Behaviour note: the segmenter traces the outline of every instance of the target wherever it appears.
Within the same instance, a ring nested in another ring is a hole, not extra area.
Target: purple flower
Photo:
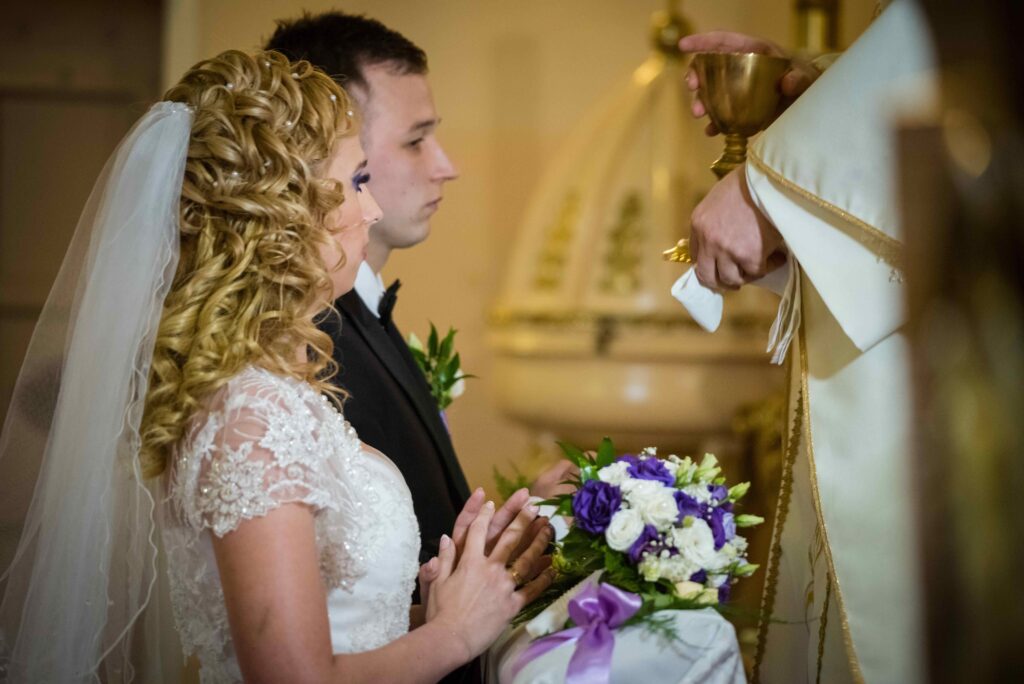
[[[661,541],[657,529],[652,525],[647,524],[644,528],[644,530],[628,551],[630,561],[635,565],[639,563],[644,553],[648,551],[654,552],[660,551]]]
[[[698,518],[704,518],[707,511],[706,505],[700,503],[694,498],[680,490],[674,491],[674,497],[676,501],[679,512],[678,520],[682,520],[687,516],[692,516]]]
[[[711,496],[716,502],[720,502],[724,500],[728,497],[728,489],[723,485],[708,485],[708,489],[711,494]]]
[[[573,498],[573,508],[576,525],[585,531],[594,534],[602,534],[608,526],[612,517],[619,508],[622,501],[622,493],[618,487],[598,480],[588,480],[576,493]]]
[[[616,460],[628,462],[630,464],[626,472],[633,478],[644,480],[652,480],[659,481],[668,486],[674,486],[675,482],[675,477],[670,473],[661,460],[656,457],[649,457],[642,459],[634,455],[627,454]]]
[[[719,603],[726,603],[729,599],[731,591],[731,584],[727,581],[718,588],[718,597]]]
[[[719,550],[728,541],[735,537],[736,531],[735,519],[732,513],[726,511],[719,507],[712,510],[708,521],[713,534],[715,550]]]
[[[703,584],[707,581],[707,571],[702,569],[694,573],[690,576],[689,581],[695,582]]]

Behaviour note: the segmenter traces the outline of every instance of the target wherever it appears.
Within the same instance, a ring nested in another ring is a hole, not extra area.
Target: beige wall
[[[170,0],[165,11],[165,81],[178,77],[193,61],[228,48],[254,49],[272,31],[274,19],[337,6],[347,11],[367,13],[407,35],[428,52],[437,106],[444,120],[440,135],[463,175],[448,191],[429,240],[415,249],[396,254],[385,268],[385,280],[400,276],[405,284],[396,317],[403,330],[424,333],[429,321],[459,328],[458,344],[466,368],[480,377],[448,411],[454,439],[471,484],[490,486],[492,465],[503,467],[527,453],[530,436],[497,412],[490,376],[492,357],[484,342],[487,311],[496,294],[527,201],[540,172],[572,125],[607,92],[623,82],[648,53],[647,32],[651,13],[664,8],[664,0],[355,0],[343,3],[315,0],[298,3],[285,0]],[[698,30],[729,27],[766,36],[784,44],[792,43],[792,0],[688,0],[681,7]],[[867,23],[875,6],[873,0],[845,0],[841,26],[844,44],[849,42]]]

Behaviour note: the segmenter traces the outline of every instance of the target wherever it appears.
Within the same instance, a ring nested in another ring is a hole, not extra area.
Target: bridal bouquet
[[[585,453],[573,446],[561,444],[566,456],[580,468],[576,491],[543,502],[557,507],[557,513],[574,518],[569,533],[557,546],[552,559],[559,576],[552,588],[518,617],[518,622],[529,620],[549,606],[565,590],[592,576],[598,579],[580,593],[617,607],[611,629],[626,624],[644,623],[656,631],[669,623],[658,618],[657,610],[712,607],[727,601],[732,584],[758,569],[746,561],[747,541],[737,530],[764,522],[759,516],[738,513],[736,507],[749,488],[749,482],[727,487],[716,458],[708,453],[698,464],[688,457],[659,458],[652,447],[635,454],[616,455],[612,441],[605,439],[596,453]],[[575,617],[583,613],[568,602],[569,623],[581,627]]]

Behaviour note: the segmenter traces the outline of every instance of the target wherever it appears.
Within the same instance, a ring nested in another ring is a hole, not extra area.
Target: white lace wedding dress
[[[227,615],[210,535],[224,536],[246,519],[262,516],[284,503],[302,502],[314,511],[321,578],[328,592],[327,607],[334,653],[359,652],[380,647],[408,632],[411,598],[418,569],[419,532],[408,487],[398,469],[379,453],[363,448],[355,432],[333,405],[306,383],[250,366],[217,392],[194,420],[174,457],[165,481],[163,534],[174,615],[184,651],[199,656],[203,684],[242,681],[229,632]]]

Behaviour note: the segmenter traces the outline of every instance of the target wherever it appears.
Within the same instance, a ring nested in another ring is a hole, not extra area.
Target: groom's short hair
[[[304,59],[334,78],[343,88],[353,84],[368,90],[368,84],[363,73],[364,67],[385,64],[399,74],[425,74],[428,70],[426,53],[405,37],[376,20],[360,15],[351,15],[337,10],[318,14],[304,13],[302,17],[294,20],[278,20],[275,32],[266,44],[265,49],[279,51],[292,60]]]

